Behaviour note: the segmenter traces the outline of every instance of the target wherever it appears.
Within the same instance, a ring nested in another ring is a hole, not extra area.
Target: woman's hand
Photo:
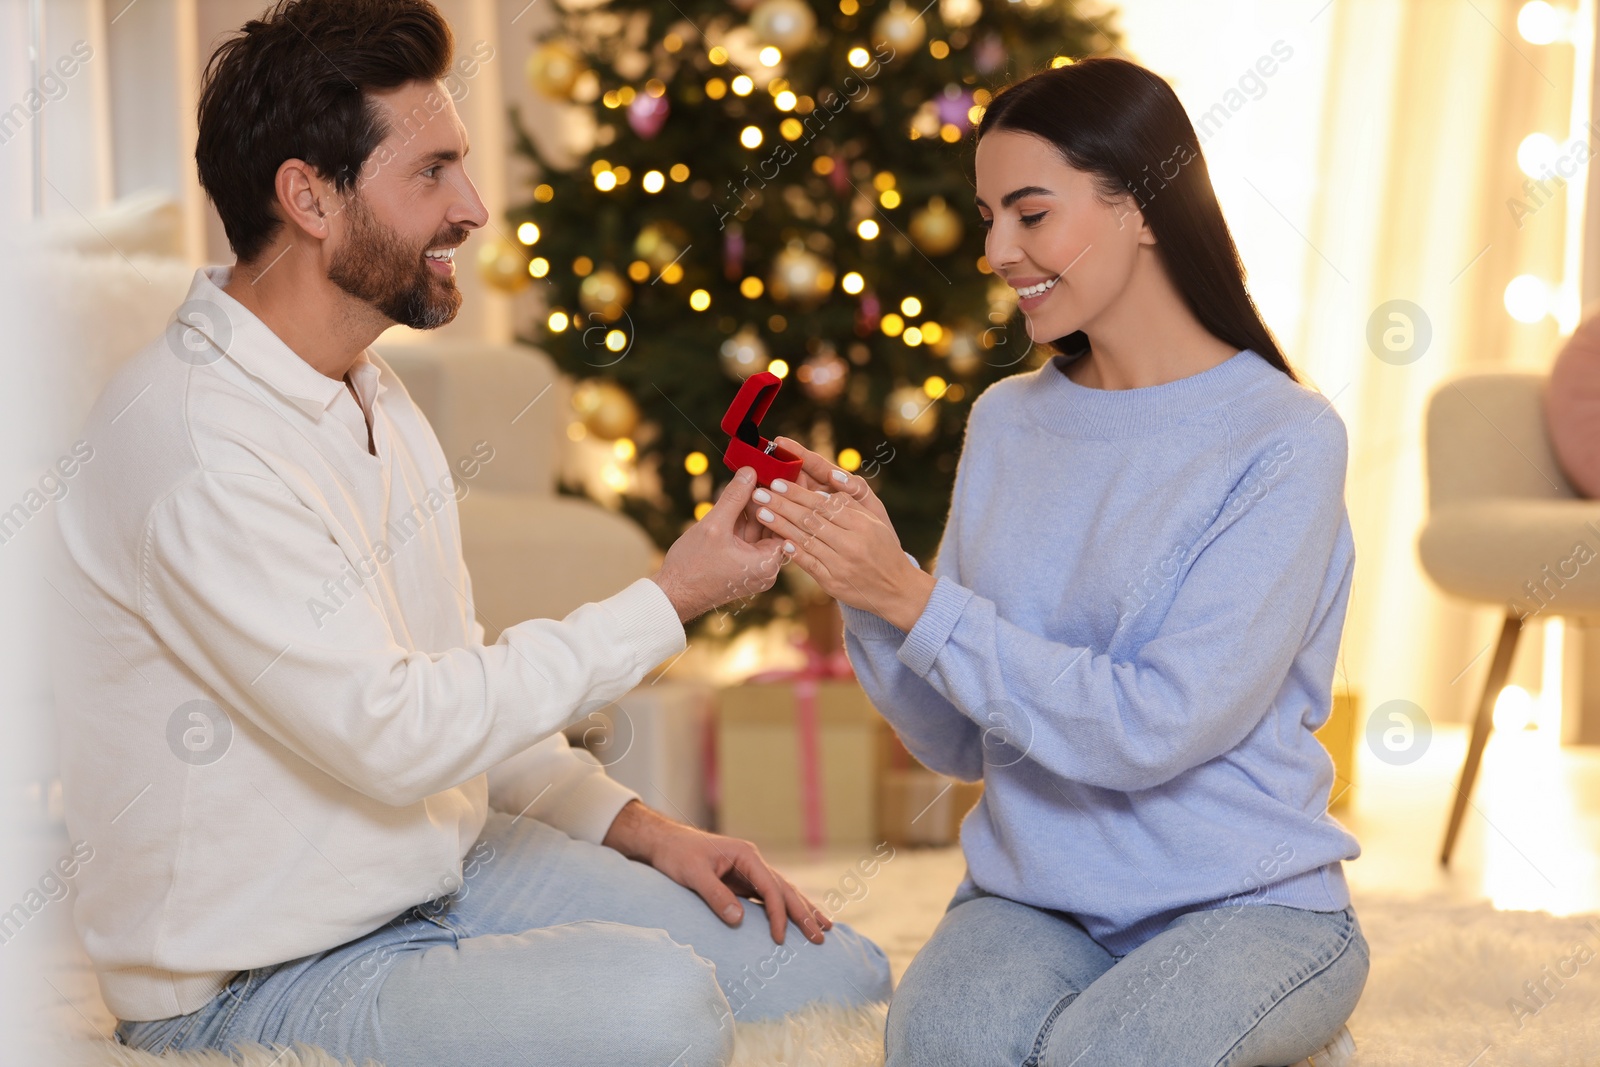
[[[776,479],[770,489],[756,489],[748,507],[755,509],[755,518],[767,529],[785,539],[785,552],[830,595],[843,603],[874,613],[907,632],[914,626],[930,596],[936,580],[911,562],[876,498],[859,478],[854,479],[867,494],[860,498],[843,491],[831,493]],[[815,485],[820,480],[808,470],[803,471]],[[837,485],[841,484],[828,472],[823,477]]]
[[[848,473],[830,462],[820,454],[805,447],[793,439],[781,436],[775,439],[779,445],[804,461],[798,481],[803,488],[814,491],[843,492],[855,503],[865,508],[885,524],[892,525],[886,510],[865,479]]]

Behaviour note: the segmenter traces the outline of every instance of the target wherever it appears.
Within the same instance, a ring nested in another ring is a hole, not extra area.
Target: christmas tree
[[[972,197],[972,129],[994,92],[1020,76],[1116,47],[1104,15],[1084,16],[1067,0],[936,0],[920,10],[899,0],[613,0],[600,6],[566,7],[531,55],[527,75],[539,92],[592,114],[592,135],[568,170],[552,165],[514,115],[518,150],[538,165],[531,200],[509,212],[520,246],[490,243],[479,263],[486,277],[510,289],[534,280],[547,287],[548,316],[522,339],[543,349],[577,382],[573,434],[614,442],[616,500],[664,549],[705,512],[727,478],[721,420],[743,377],[767,369],[785,380],[761,431],[792,436],[871,480],[908,551],[926,564],[938,545],[969,405],[991,381],[1038,364],[1016,316],[1014,292],[988,269]],[[807,576],[787,566],[785,583],[714,618],[722,632],[789,608]]]

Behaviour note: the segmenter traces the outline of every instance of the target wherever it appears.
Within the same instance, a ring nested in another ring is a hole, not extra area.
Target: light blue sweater
[[[872,613],[844,606],[847,652],[868,695],[918,759],[940,773],[985,783],[984,797],[962,823],[961,841],[972,882],[993,894],[1071,914],[1112,954],[1125,955],[1183,912],[1206,906],[1267,903],[1334,911],[1350,903],[1340,861],[1358,856],[1359,844],[1326,810],[1334,768],[1312,732],[1326,721],[1354,564],[1353,539],[1344,501],[1346,426],[1328,401],[1246,349],[1203,373],[1151,387],[1107,391],[1080,386],[1062,373],[1061,358],[993,384],[971,408],[930,601],[909,634]]]

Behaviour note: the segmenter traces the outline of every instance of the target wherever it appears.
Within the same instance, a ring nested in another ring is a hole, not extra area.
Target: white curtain
[[[1421,419],[1427,397],[1442,379],[1465,370],[1501,366],[1547,368],[1562,334],[1554,317],[1529,326],[1512,320],[1501,305],[1506,283],[1523,272],[1562,281],[1568,249],[1583,251],[1564,195],[1551,200],[1518,226],[1505,201],[1525,196],[1515,154],[1524,135],[1543,131],[1561,143],[1573,135],[1573,101],[1589,97],[1586,72],[1572,43],[1530,44],[1517,31],[1518,0],[1250,0],[1222,5],[1195,5],[1169,0],[1126,0],[1120,18],[1133,56],[1171,79],[1196,123],[1279,40],[1294,50],[1271,77],[1249,80],[1242,105],[1215,128],[1203,145],[1259,303],[1292,362],[1329,397],[1349,428],[1352,449],[1346,490],[1358,558],[1337,682],[1359,692],[1364,710],[1395,697],[1415,701],[1436,721],[1458,721],[1467,715],[1489,657],[1475,658],[1499,627],[1497,612],[1441,597],[1420,571],[1414,545],[1426,508]],[[1409,300],[1426,314],[1432,341],[1413,363],[1396,365],[1378,359],[1368,344],[1368,324],[1380,304]],[[1513,681],[1535,691],[1540,687],[1541,633],[1535,627],[1519,650]],[[1593,33],[1593,10],[1586,0],[1578,21]]]

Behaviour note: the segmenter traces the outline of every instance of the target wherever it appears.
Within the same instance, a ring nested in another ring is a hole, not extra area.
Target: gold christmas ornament
[[[511,243],[496,237],[490,239],[477,250],[477,265],[480,278],[490,287],[505,293],[514,293],[526,287],[531,281],[528,271],[528,258],[523,250]]]
[[[849,373],[849,365],[832,347],[828,346],[805,360],[797,370],[796,375],[806,395],[819,402],[829,402],[841,395],[846,387]]]
[[[647,225],[639,234],[634,243],[634,252],[658,272],[679,258],[688,243],[688,236],[680,225],[672,222],[660,222]]]
[[[936,103],[932,101],[925,101],[914,114],[910,122],[910,129],[917,137],[928,138],[938,138],[942,125]]]
[[[820,256],[808,250],[798,241],[793,241],[775,257],[769,279],[769,288],[774,298],[778,301],[805,305],[819,301],[832,290],[834,283],[834,271]]]
[[[752,326],[746,325],[722,343],[719,354],[723,370],[731,377],[742,380],[754,372],[766,369],[769,360],[768,351],[760,336]]]
[[[975,326],[969,321],[963,320],[945,334],[940,354],[944,356],[951,371],[960,375],[971,374],[979,368],[981,360],[981,350],[979,338]]]
[[[578,383],[573,392],[572,405],[587,431],[604,440],[614,440],[632,436],[639,423],[639,411],[633,398],[616,383],[602,379],[587,379]]]
[[[586,69],[580,54],[572,44],[562,39],[551,39],[540,44],[528,58],[525,69],[528,81],[532,88],[549,97],[565,100],[569,99],[578,80]]]
[[[1019,299],[1015,288],[996,276],[990,282],[986,291],[989,308],[990,322],[1004,322],[1012,316],[1017,308]]]
[[[609,267],[603,267],[590,274],[579,284],[579,303],[585,310],[598,314],[607,321],[614,321],[621,317],[631,298],[631,287],[627,280]]]
[[[938,423],[937,401],[929,399],[921,386],[907,385],[896,388],[890,392],[885,404],[884,431],[892,436],[924,438],[932,434]]]
[[[896,56],[907,54],[919,47],[925,38],[925,22],[918,11],[900,0],[894,0],[886,12],[874,23],[872,37],[874,44],[881,47],[887,45],[893,48]]]
[[[948,27],[957,28],[969,26],[976,22],[982,13],[982,0],[940,0],[939,10],[941,18]]]
[[[950,210],[943,198],[937,196],[930,199],[928,205],[914,214],[909,227],[910,237],[920,250],[931,256],[948,254],[958,247],[964,234],[962,224],[956,213]]]
[[[798,50],[810,45],[815,34],[816,18],[810,5],[802,0],[761,0],[751,14],[749,24],[759,44],[775,46],[784,51]]]

